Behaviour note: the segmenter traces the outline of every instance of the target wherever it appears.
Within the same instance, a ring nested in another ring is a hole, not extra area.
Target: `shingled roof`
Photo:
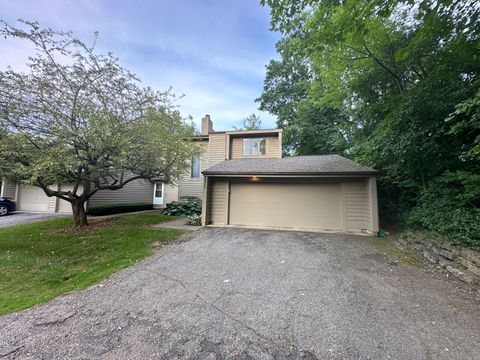
[[[245,159],[226,160],[207,169],[202,172],[205,175],[368,175],[377,174],[376,170],[356,163],[339,155],[322,155],[318,156],[296,156],[281,158],[267,158]]]

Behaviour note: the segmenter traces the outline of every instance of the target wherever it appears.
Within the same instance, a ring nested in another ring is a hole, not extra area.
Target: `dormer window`
[[[246,156],[252,156],[265,155],[266,153],[266,142],[265,138],[246,138],[248,139],[243,139],[243,155]]]

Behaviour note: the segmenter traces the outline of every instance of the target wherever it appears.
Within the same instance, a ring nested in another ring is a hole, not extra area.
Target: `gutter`
[[[379,172],[374,170],[372,171],[362,171],[340,172],[274,172],[261,172],[263,171],[255,172],[231,172],[209,171],[203,171],[202,174],[206,176],[223,176],[246,177],[255,176],[276,177],[280,176],[285,177],[299,177],[306,176],[304,177],[327,176],[368,176],[379,175]]]

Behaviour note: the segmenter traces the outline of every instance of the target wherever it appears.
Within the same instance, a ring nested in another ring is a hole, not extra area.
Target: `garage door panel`
[[[273,183],[231,183],[230,213],[230,225],[247,225],[271,227],[298,228],[332,230],[343,230],[342,199],[341,185],[337,183],[307,183],[303,184]]]
[[[26,211],[44,212],[49,210],[49,198],[45,194],[43,190],[37,187],[31,186],[21,186],[20,189],[20,193],[18,207],[19,210]]]

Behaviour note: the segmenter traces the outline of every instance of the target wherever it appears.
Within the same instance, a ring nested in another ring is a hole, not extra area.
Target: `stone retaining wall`
[[[424,258],[434,263],[438,264],[454,276],[462,281],[472,285],[480,286],[480,253],[476,251],[458,246],[446,241],[433,241],[422,237],[422,235],[416,234],[405,233],[399,235],[396,240],[401,244],[414,247],[422,253]]]

